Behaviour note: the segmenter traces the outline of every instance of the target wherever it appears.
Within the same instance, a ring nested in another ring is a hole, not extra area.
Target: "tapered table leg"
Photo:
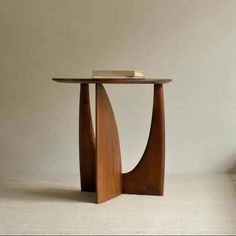
[[[154,94],[153,109],[151,127],[148,142],[146,148],[142,157],[140,161],[136,167],[130,172],[122,175],[122,192],[125,193],[142,194],[159,195],[163,195],[164,187],[164,178],[165,156],[165,134],[164,113],[164,109],[163,88],[162,84],[154,84]]]
[[[81,84],[80,91],[80,97],[79,120],[79,135],[80,157],[80,168],[81,186],[81,190],[84,191],[95,191],[96,189],[95,170],[95,150],[96,152],[95,145],[95,141],[93,128],[90,108],[89,89],[89,85],[87,84]]]
[[[96,84],[96,177],[97,203],[102,203],[121,194],[122,190],[121,182],[122,180],[121,169],[121,165],[120,146],[119,141],[118,132],[112,108],[108,97],[104,88],[102,84]]]

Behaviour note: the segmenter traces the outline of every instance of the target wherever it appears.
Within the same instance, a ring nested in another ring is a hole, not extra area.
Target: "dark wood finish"
[[[79,135],[80,157],[80,166],[81,188],[82,191],[96,191],[95,168],[95,155],[96,151],[95,144],[95,140],[92,122],[90,107],[89,88],[89,84],[81,84],[80,91],[80,97],[79,120]]]
[[[162,84],[167,83],[172,81],[169,79],[148,79],[150,78],[140,79],[133,78],[127,79],[105,79],[98,79],[80,78],[53,78],[54,81],[64,83],[86,83],[105,84]]]
[[[121,165],[120,146],[119,141],[118,132],[112,108],[108,97],[104,88],[102,84],[97,84],[96,87],[96,171],[97,203],[101,203],[106,201],[119,195],[122,191],[121,183],[122,179],[121,170]]]
[[[54,78],[53,81],[64,83],[81,83],[80,98],[79,121],[80,168],[81,182],[82,191],[96,191],[97,195],[96,203],[102,203],[123,193],[138,194],[163,195],[164,191],[165,152],[165,135],[164,112],[163,84],[172,81],[169,79],[104,79]],[[149,137],[143,156],[135,168],[130,172],[123,174],[121,172],[121,159],[118,132],[115,119],[109,99],[105,90],[102,84],[154,84],[153,106],[152,119]],[[96,145],[91,117],[89,93],[89,83],[96,84]]]
[[[148,142],[144,153],[140,161],[136,167],[130,172],[122,175],[122,192],[125,193],[142,194],[159,195],[163,195],[164,187],[164,177],[165,155],[165,137],[164,114],[164,109],[163,86],[161,85],[154,85],[154,93],[153,110],[151,126]]]

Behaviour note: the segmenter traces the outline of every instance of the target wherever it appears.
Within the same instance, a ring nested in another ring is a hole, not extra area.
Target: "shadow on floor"
[[[233,175],[236,174],[236,154],[235,152],[233,153],[229,155],[228,155],[226,159],[227,163],[225,163],[227,167],[226,171],[226,175],[227,174]]]
[[[236,197],[236,174],[231,174],[229,175],[230,177],[231,183]]]
[[[236,174],[236,163],[234,163],[234,165],[229,168],[227,172],[229,174]]]
[[[231,182],[236,196],[236,155],[234,152],[234,154],[229,156],[229,159],[231,159],[231,163],[232,162],[227,171],[226,170],[226,175],[227,173],[230,177]]]
[[[0,200],[3,199],[13,200],[32,201],[39,201],[43,202],[47,201],[72,202],[70,201],[77,202],[95,203],[96,199],[96,197],[95,193],[91,192],[82,192],[76,189],[71,189],[59,187],[45,186],[37,186],[17,184],[7,184],[2,185],[1,183],[0,188]]]

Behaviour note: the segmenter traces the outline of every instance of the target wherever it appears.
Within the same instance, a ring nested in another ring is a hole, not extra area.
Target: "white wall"
[[[0,178],[14,178],[43,179],[50,175],[63,176],[71,175],[78,179],[78,111],[79,85],[57,84],[51,81],[51,77],[73,77],[90,76],[91,69],[138,69],[144,71],[147,77],[163,77],[172,78],[174,82],[165,86],[166,126],[166,169],[169,174],[179,173],[183,174],[194,173],[223,173],[235,170],[236,160],[236,1],[204,0],[160,0],[76,0],[36,0],[0,0],[0,123],[1,127],[0,138]],[[116,115],[120,136],[124,171],[132,169],[141,156],[146,144],[151,118],[152,86],[106,85]],[[94,87],[91,88],[92,98],[94,100]]]

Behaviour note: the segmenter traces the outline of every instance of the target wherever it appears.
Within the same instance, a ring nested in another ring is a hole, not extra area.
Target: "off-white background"
[[[46,179],[50,176],[60,177],[62,181],[68,175],[78,180],[78,121],[79,85],[67,84],[57,84],[51,81],[51,77],[73,77],[90,76],[91,69],[138,69],[144,71],[147,77],[173,78],[173,82],[165,86],[166,134],[166,169],[168,174],[190,174],[228,173],[235,170],[236,154],[236,1],[184,0],[84,0],[80,1],[64,0],[0,0],[0,174],[0,179],[11,178]],[[127,171],[133,168],[141,156],[146,144],[150,125],[152,102],[152,86],[106,85],[114,109],[120,134],[123,170]],[[94,87],[91,86],[91,98],[94,104]]]

